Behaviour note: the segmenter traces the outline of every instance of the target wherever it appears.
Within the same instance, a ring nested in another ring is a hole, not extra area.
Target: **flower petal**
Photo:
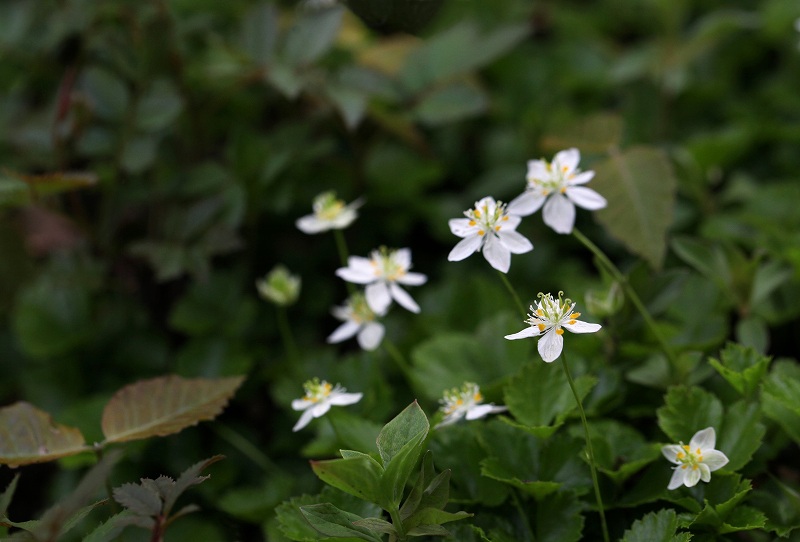
[[[357,338],[359,344],[362,349],[369,351],[375,350],[380,344],[384,335],[385,329],[383,325],[377,322],[373,322],[366,325],[359,333]]]
[[[526,338],[539,336],[541,331],[535,326],[531,326],[516,333],[504,336],[504,338],[510,340],[514,340]]]
[[[698,469],[700,472],[700,479],[704,482],[709,482],[711,478],[711,473],[710,469],[707,464],[703,463],[698,464]]]
[[[365,289],[365,298],[370,309],[377,314],[384,314],[391,304],[391,297],[389,288],[386,282],[381,281],[368,285]]]
[[[543,209],[543,219],[546,224],[558,233],[565,234],[570,234],[574,226],[575,216],[575,206],[569,199],[560,194],[553,194],[548,200]]]
[[[563,337],[555,331],[556,327],[553,327],[542,336],[538,343],[538,350],[543,360],[548,363],[552,362],[559,357],[563,349]]]
[[[602,326],[598,324],[593,323],[589,323],[578,320],[576,320],[574,324],[567,323],[563,324],[562,328],[574,333],[580,334],[585,333],[592,333],[596,332],[600,330]]]
[[[414,286],[421,285],[427,282],[427,276],[421,273],[412,272],[408,272],[397,279],[396,282],[401,284]]]
[[[345,207],[339,214],[330,221],[331,228],[336,229],[341,229],[345,228],[351,224],[358,216],[356,211],[351,208]]]
[[[343,267],[336,270],[335,274],[341,278],[348,282],[359,284],[368,284],[377,280],[374,271],[370,270],[366,272],[361,269],[355,268],[351,267]]]
[[[293,432],[297,432],[307,426],[314,417],[312,409],[306,409],[303,413],[292,429]]]
[[[688,487],[692,487],[696,485],[700,481],[701,473],[700,469],[693,469],[687,467],[686,469],[680,468],[678,470],[684,470],[684,484]]]
[[[327,221],[323,221],[319,219],[313,214],[302,217],[295,222],[297,228],[300,229],[303,233],[310,234],[316,234],[330,229],[330,225]]]
[[[332,344],[341,342],[350,338],[357,334],[361,326],[357,323],[352,321],[347,321],[341,325],[332,333],[327,337],[326,341]]]
[[[298,411],[305,410],[314,403],[306,399],[294,399],[291,404],[292,409]]]
[[[703,463],[708,465],[710,471],[714,471],[722,467],[727,464],[729,460],[726,455],[722,452],[717,450],[704,450],[703,457]]]
[[[546,196],[529,191],[525,191],[510,202],[507,207],[507,212],[509,215],[520,216],[528,216],[538,211],[546,201]]]
[[[680,445],[666,445],[661,448],[662,454],[666,459],[675,464],[680,464],[680,462],[677,458],[678,454],[684,452]]]
[[[470,220],[466,218],[457,218],[448,220],[448,225],[452,233],[459,237],[466,237],[475,234],[478,229],[476,225],[470,225]]]
[[[437,429],[449,425],[453,424],[459,420],[463,417],[463,411],[457,410],[447,415],[438,423],[437,423],[434,429]]]
[[[573,203],[587,210],[595,210],[603,208],[607,206],[607,200],[597,192],[589,188],[577,186],[578,187],[567,187],[565,194]]]
[[[466,237],[458,242],[448,255],[448,261],[460,261],[466,258],[475,252],[480,248],[482,241],[482,237],[476,234]]]
[[[312,413],[313,417],[316,418],[321,417],[329,411],[331,406],[330,399],[326,398],[317,403],[309,409]]]
[[[400,305],[410,311],[416,313],[420,313],[420,308],[411,296],[404,290],[394,283],[389,284],[389,290],[393,299]]]
[[[544,180],[548,179],[550,175],[547,162],[541,159],[527,161],[527,169],[526,178],[529,180],[533,179],[540,180]]]
[[[534,248],[531,242],[521,234],[515,231],[507,231],[504,229],[497,233],[501,243],[513,254],[522,254],[530,251]]]
[[[498,238],[491,234],[486,240],[482,250],[485,258],[490,264],[492,267],[504,273],[507,273],[510,266],[511,257],[511,253]]]
[[[580,161],[580,152],[576,147],[558,152],[553,159],[553,166],[563,170],[565,167],[567,173],[574,171],[577,167]]]
[[[703,450],[710,450],[714,449],[716,439],[714,427],[709,427],[695,433],[690,442],[690,447],[693,451],[700,447]]]
[[[363,393],[339,393],[337,394],[332,394],[329,399],[330,404],[338,406],[343,406],[357,403],[363,397]]]
[[[672,490],[676,489],[684,484],[686,470],[679,468],[675,468],[667,489]]]
[[[481,418],[491,413],[495,405],[489,404],[479,404],[481,405],[476,405],[468,409],[465,416],[466,420],[473,420]]]
[[[595,176],[595,172],[591,170],[587,171],[581,172],[567,180],[567,186],[574,186],[584,184],[590,181]]]

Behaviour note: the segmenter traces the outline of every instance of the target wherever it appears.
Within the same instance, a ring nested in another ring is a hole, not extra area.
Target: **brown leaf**
[[[50,415],[26,402],[19,402],[0,409],[0,464],[6,464],[12,467],[48,461],[76,454],[89,449],[85,444],[84,437],[79,429],[54,423]]]

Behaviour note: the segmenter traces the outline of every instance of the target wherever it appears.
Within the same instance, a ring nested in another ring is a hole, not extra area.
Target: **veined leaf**
[[[89,449],[80,430],[72,427],[54,423],[50,415],[26,402],[19,402],[0,410],[0,464],[5,464],[12,467],[49,461],[63,457],[73,455]]]
[[[597,220],[604,225],[610,234],[619,240],[633,253],[644,258],[653,268],[661,268],[666,248],[666,234],[671,223],[676,189],[676,180],[666,155],[659,149],[640,146],[615,153],[607,160],[594,167],[596,174],[591,186],[608,200],[608,206],[596,212]]]
[[[245,377],[233,377],[218,379],[186,379],[173,375],[135,382],[119,390],[111,399],[104,410],[102,418],[102,429],[107,442],[121,442],[171,434],[202,421],[209,420],[219,415],[243,381]]]
[[[319,532],[330,537],[343,538],[356,538],[373,542],[380,542],[381,538],[369,528],[355,524],[365,519],[357,515],[344,511],[329,503],[322,503],[299,507],[301,511],[310,524]]]

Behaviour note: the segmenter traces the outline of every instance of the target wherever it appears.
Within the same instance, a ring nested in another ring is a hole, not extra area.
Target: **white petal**
[[[319,219],[313,214],[299,218],[296,222],[296,227],[306,234],[316,234],[330,229],[330,223]]]
[[[355,322],[351,321],[347,321],[341,325],[330,335],[326,339],[328,343],[338,343],[353,337],[359,330],[361,326]]]
[[[452,413],[445,416],[433,429],[437,429],[455,423],[463,417],[463,411],[457,410]]]
[[[482,237],[477,234],[470,236],[463,239],[452,249],[448,256],[448,261],[460,261],[466,258],[475,252],[480,248],[482,241]]]
[[[574,226],[575,216],[575,205],[568,199],[560,194],[554,194],[549,198],[543,209],[543,219],[546,224],[558,233],[565,234],[570,234]]]
[[[313,417],[316,418],[320,417],[327,413],[330,409],[331,405],[329,399],[324,399],[313,406],[309,409],[312,413]]]
[[[514,199],[508,204],[507,211],[509,215],[522,216],[528,216],[538,211],[542,206],[546,200],[545,196],[529,191],[527,191]]]
[[[688,467],[685,469],[678,468],[685,471],[684,478],[684,484],[688,487],[692,487],[696,485],[700,480],[701,473],[700,469],[693,469]]]
[[[470,225],[470,220],[466,218],[459,218],[455,219],[451,219],[447,222],[452,233],[463,238],[477,233],[478,226],[474,225]]]
[[[377,278],[372,270],[365,272],[360,269],[355,269],[352,267],[344,267],[336,270],[335,274],[341,278],[348,282],[359,284],[368,284],[377,280]]]
[[[709,449],[714,449],[716,439],[714,427],[709,427],[695,433],[690,442],[690,447],[693,452],[698,448],[704,450]]]
[[[357,218],[357,214],[355,210],[346,207],[334,218],[330,222],[331,227],[337,229],[342,229],[348,226]]]
[[[375,350],[379,345],[384,335],[385,329],[383,325],[377,322],[373,322],[368,324],[362,329],[358,335],[358,343],[362,349],[369,351]]]
[[[389,288],[385,282],[381,281],[368,285],[365,289],[365,295],[368,306],[375,314],[384,314],[391,304],[391,296],[389,290]]]
[[[711,478],[711,472],[708,466],[704,463],[701,463],[697,466],[700,473],[700,479],[705,482],[709,482]]]
[[[677,467],[674,471],[668,486],[668,490],[673,490],[679,487],[684,484],[685,474],[686,470]]]
[[[592,333],[596,332],[600,330],[602,326],[598,324],[593,323],[589,323],[577,320],[574,324],[567,323],[563,324],[562,328],[574,333],[582,334],[583,333]]]
[[[357,403],[363,397],[363,393],[339,393],[337,394],[332,394],[329,399],[330,404],[338,406],[343,406]]]
[[[541,338],[538,343],[538,350],[543,360],[548,363],[552,362],[559,357],[563,349],[563,337],[555,332],[555,328],[550,328]]]
[[[590,181],[595,175],[594,171],[589,170],[579,173],[573,177],[567,180],[567,185],[572,186],[584,184]]]
[[[292,409],[298,411],[305,410],[314,403],[311,401],[304,399],[294,399],[291,404]]]
[[[396,282],[402,284],[415,286],[424,284],[427,280],[427,276],[421,273],[410,272],[403,275],[396,280]]]
[[[506,248],[500,240],[493,235],[487,238],[483,248],[483,252],[485,259],[489,262],[492,267],[504,273],[508,272],[510,265],[511,257],[511,253],[508,248]]]
[[[482,404],[471,407],[467,410],[466,417],[465,415],[466,420],[473,420],[481,418],[487,415],[492,413],[501,412],[508,409],[505,407],[498,407],[492,404]]]
[[[515,230],[519,225],[522,219],[520,216],[507,214],[505,218],[502,223],[502,231],[508,231]]]
[[[420,313],[420,308],[411,296],[404,290],[395,284],[391,283],[389,290],[393,299],[398,302],[398,304],[410,311],[416,313]]]
[[[577,167],[580,161],[580,154],[579,149],[573,148],[572,148],[558,152],[554,157],[553,162],[554,166],[558,166],[562,168],[566,167],[568,172],[574,171]]]
[[[578,187],[567,187],[565,194],[573,203],[587,210],[595,210],[603,208],[607,206],[607,200],[597,192],[589,188],[577,186]]]
[[[714,471],[722,467],[727,464],[729,460],[726,455],[722,452],[717,450],[705,450],[703,454],[703,463],[708,465],[710,471]]]
[[[314,418],[312,409],[307,409],[309,410],[305,410],[297,422],[293,427],[292,431],[295,432],[300,430],[304,428]]]
[[[677,458],[678,454],[683,452],[682,446],[678,445],[666,445],[661,448],[662,454],[666,459],[675,464],[680,464],[680,462]]]
[[[405,269],[410,268],[412,263],[411,252],[409,248],[402,248],[396,250],[394,254],[394,259],[396,263]]]
[[[504,336],[505,339],[512,340],[522,339],[526,338],[539,336],[540,334],[539,328],[535,326],[531,326],[516,333]]]
[[[526,177],[529,179],[534,178],[532,179],[543,180],[549,178],[549,173],[546,160],[536,159],[538,160],[529,160],[527,164],[527,172]]]
[[[519,233],[515,231],[506,231],[504,227],[498,234],[501,243],[513,254],[521,254],[533,250],[533,245],[529,240]]]

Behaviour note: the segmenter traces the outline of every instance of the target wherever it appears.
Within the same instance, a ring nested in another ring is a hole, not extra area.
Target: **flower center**
[[[357,293],[352,296],[348,301],[348,305],[351,315],[351,320],[359,324],[370,322],[375,320],[376,315],[369,307],[363,294]]]
[[[330,396],[333,389],[333,386],[326,381],[320,381],[319,378],[315,378],[304,383],[305,395],[303,399],[316,403]]]
[[[680,468],[685,469],[691,468],[692,470],[696,470],[703,461],[702,449],[698,447],[693,452],[689,445],[680,444],[683,451],[677,453],[676,459],[681,463]]]
[[[313,204],[313,209],[316,216],[321,219],[329,221],[334,219],[341,213],[345,206],[345,202],[336,198],[335,192],[330,191],[321,194],[316,197]]]
[[[467,382],[460,388],[453,388],[444,392],[444,397],[439,401],[442,405],[441,409],[447,416],[459,410],[465,410],[482,402],[483,398],[478,385],[474,383]]]
[[[563,298],[563,292],[559,292],[558,298],[554,298],[551,294],[538,293],[539,301],[535,310],[531,305],[531,310],[526,321],[530,326],[537,326],[540,332],[542,332],[551,327],[556,327],[556,333],[563,334],[562,325],[572,325],[576,323],[580,313],[571,311],[575,305],[570,298]]]
[[[381,249],[372,253],[370,262],[374,270],[375,276],[383,278],[390,282],[395,281],[405,275],[407,271],[406,267],[397,261],[397,251],[391,251],[382,246]]]
[[[469,226],[479,226],[478,234],[482,236],[489,232],[496,234],[502,227],[502,223],[508,220],[508,216],[506,212],[506,205],[500,201],[496,202],[493,200],[483,200],[476,204],[475,208],[465,211],[465,216],[470,219]]]
[[[543,196],[546,196],[553,192],[557,192],[564,193],[567,188],[567,181],[575,176],[577,171],[570,171],[569,167],[552,162],[545,162],[548,176],[541,178],[530,176],[527,178],[528,184],[528,190],[539,193]]]

